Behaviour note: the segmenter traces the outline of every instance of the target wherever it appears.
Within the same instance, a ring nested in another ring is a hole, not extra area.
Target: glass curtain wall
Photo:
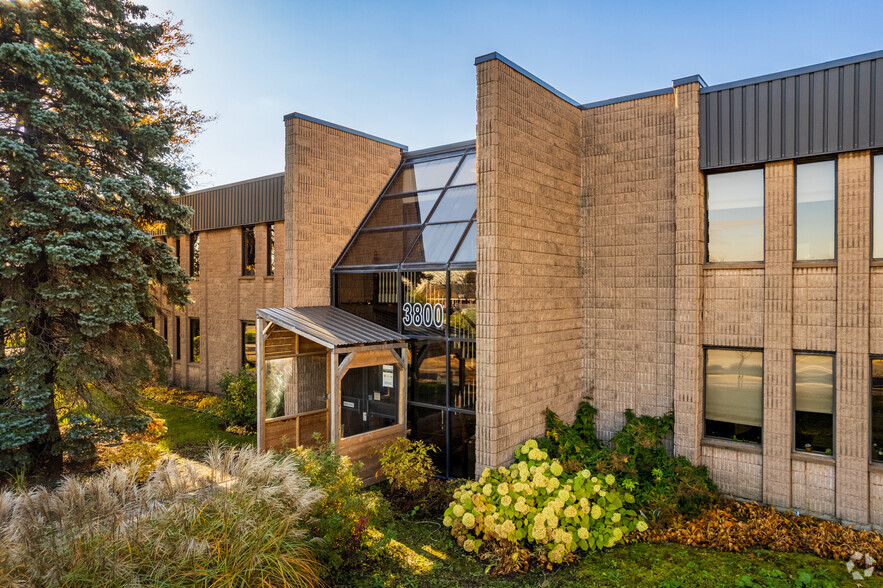
[[[408,431],[411,438],[424,440],[440,448],[432,457],[441,474],[450,477],[473,477],[475,465],[475,441],[476,231],[475,224],[476,198],[474,146],[460,148],[417,159],[406,157],[333,268],[335,304],[342,309],[409,336]]]

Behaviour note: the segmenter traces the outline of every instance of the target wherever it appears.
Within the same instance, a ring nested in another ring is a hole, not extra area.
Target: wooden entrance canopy
[[[377,468],[376,448],[389,440],[405,435],[408,354],[405,336],[335,307],[317,306],[311,307],[258,309],[256,323],[257,342],[258,426],[258,447],[260,451],[312,443],[313,433],[319,433],[323,439],[335,443],[340,453],[363,463],[362,477],[372,478]],[[395,424],[367,432],[351,435],[343,433],[341,425],[341,382],[349,370],[381,365],[398,371],[398,388]],[[268,407],[268,381],[272,390],[272,401]]]

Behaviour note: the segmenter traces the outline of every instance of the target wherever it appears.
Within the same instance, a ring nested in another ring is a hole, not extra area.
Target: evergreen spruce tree
[[[174,56],[189,40],[177,24],[148,22],[145,8],[124,0],[15,0],[0,3],[0,337],[0,427],[0,471],[22,464],[38,465],[57,475],[62,462],[56,398],[61,392],[89,400],[101,396],[123,407],[141,384],[169,366],[168,348],[147,321],[154,313],[153,295],[160,293],[176,304],[187,303],[187,280],[165,243],[150,237],[149,229],[164,226],[169,236],[186,232],[190,210],[174,202],[173,196],[184,192],[186,175],[181,146],[205,118],[172,100],[174,78],[186,72]]]

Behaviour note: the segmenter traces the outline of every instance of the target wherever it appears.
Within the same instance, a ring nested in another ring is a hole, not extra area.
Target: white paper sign
[[[394,365],[382,365],[382,373],[383,377],[382,386],[388,388],[394,387]]]

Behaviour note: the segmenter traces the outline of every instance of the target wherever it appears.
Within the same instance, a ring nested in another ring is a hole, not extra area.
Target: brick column
[[[870,274],[870,225],[871,159],[868,151],[839,155],[837,163],[837,250],[838,264],[837,287],[837,335],[835,416],[836,420],[835,454],[836,458],[836,515],[846,521],[864,524],[869,522],[869,384],[870,374],[869,345]]]
[[[766,164],[764,205],[765,215],[764,320],[763,340],[764,352],[763,377],[763,497],[765,502],[788,508],[791,503],[791,463],[793,394],[792,390],[793,368],[792,319],[793,306],[794,212],[794,166],[792,161]]]
[[[702,302],[702,276],[705,246],[704,213],[704,180],[699,168],[699,83],[694,82],[675,87],[675,196],[676,200],[675,309],[675,383],[674,400],[675,424],[674,438],[676,454],[683,455],[695,463],[700,460],[699,445],[702,433],[702,349],[701,326]]]

